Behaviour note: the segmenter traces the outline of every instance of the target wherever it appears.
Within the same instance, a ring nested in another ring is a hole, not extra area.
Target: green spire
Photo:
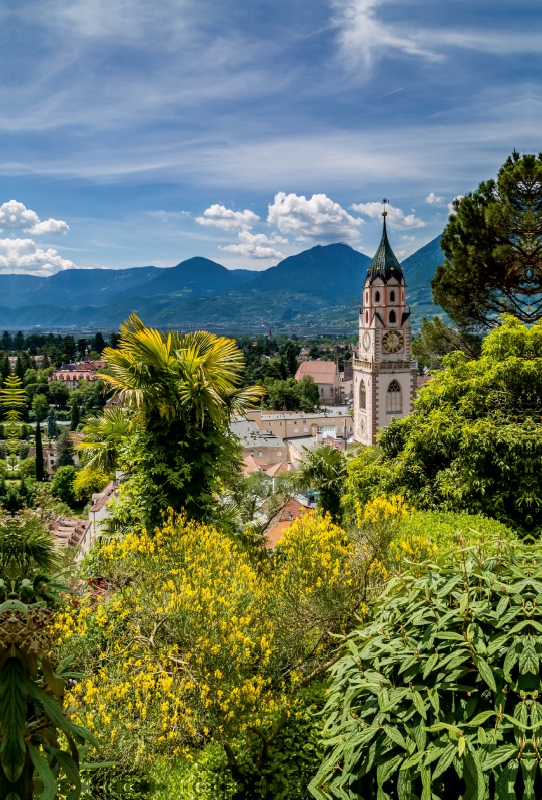
[[[395,277],[400,283],[404,283],[403,273],[400,265],[392,249],[387,236],[386,223],[386,212],[383,213],[384,220],[383,231],[381,241],[368,269],[367,276],[371,282],[379,276],[385,283],[392,277]]]

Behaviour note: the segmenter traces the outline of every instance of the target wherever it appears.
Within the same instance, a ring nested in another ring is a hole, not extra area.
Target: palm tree
[[[128,435],[130,427],[130,418],[127,412],[121,408],[114,407],[104,409],[103,412],[87,416],[83,430],[85,438],[77,447],[80,457],[85,468],[92,472],[101,472],[107,474],[113,473],[117,466],[119,448],[124,438]]]
[[[300,490],[311,488],[319,490],[319,507],[324,513],[329,512],[334,522],[340,522],[342,516],[341,509],[341,499],[344,489],[344,483],[346,476],[346,457],[341,451],[323,444],[310,451],[306,450],[307,454],[305,461],[301,462],[297,471],[296,482]]]
[[[147,328],[134,313],[120,328],[120,340],[116,349],[107,348],[103,354],[108,366],[107,371],[99,375],[125,407],[100,424],[89,421],[89,444],[83,445],[96,459],[96,464],[120,452],[121,466],[127,475],[122,496],[130,499],[115,504],[115,515],[152,527],[160,522],[161,512],[170,507],[176,510],[184,509],[191,517],[206,518],[217,506],[215,497],[224,481],[239,469],[241,452],[237,440],[228,432],[231,414],[243,414],[260,399],[265,390],[260,387],[241,388],[244,357],[233,340],[202,331],[182,334]],[[127,426],[121,436],[121,446],[116,435]],[[96,448],[96,443],[103,443],[103,448]],[[104,450],[98,458],[98,449]]]
[[[108,364],[108,373],[98,375],[128,407],[141,411],[147,419],[157,413],[160,417],[170,420],[188,413],[194,415],[199,424],[203,424],[207,415],[218,426],[224,422],[231,408],[238,413],[244,412],[262,397],[265,390],[259,386],[239,391],[244,363],[243,356],[233,340],[204,331],[182,334],[172,331],[164,334],[156,329],[147,328],[136,315],[132,314],[120,329],[121,339],[117,349],[107,348],[103,354]],[[231,404],[232,392],[236,402]]]

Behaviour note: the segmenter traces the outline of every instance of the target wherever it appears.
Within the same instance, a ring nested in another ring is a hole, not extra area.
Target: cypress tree
[[[56,419],[56,415],[53,408],[50,408],[47,417],[47,434],[50,439],[58,436],[58,428]]]
[[[22,381],[24,380],[25,370],[23,362],[20,353],[17,357],[16,365],[15,369],[15,373],[20,380]]]
[[[44,479],[44,465],[43,450],[40,421],[38,421],[36,425],[36,432],[35,439],[36,445],[35,468],[36,481],[42,482]]]
[[[50,365],[50,361],[46,352],[44,352],[41,364],[41,369],[45,369],[49,367]]]
[[[93,349],[101,354],[106,347],[106,343],[101,332],[97,332],[94,339],[94,344]]]
[[[79,407],[76,401],[74,401],[71,407],[71,413],[70,420],[71,422],[70,427],[71,431],[76,431],[80,421]]]

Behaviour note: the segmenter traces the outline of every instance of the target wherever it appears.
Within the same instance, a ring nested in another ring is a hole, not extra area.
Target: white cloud
[[[76,267],[74,263],[61,257],[56,250],[50,248],[46,251],[38,247],[32,239],[0,239],[0,270],[6,270],[43,275],[50,275],[59,271]]]
[[[445,207],[445,201],[444,203],[445,198],[441,196],[437,196],[433,191],[426,198],[426,203],[438,207]]]
[[[41,222],[35,211],[26,208],[22,203],[15,200],[11,200],[0,205],[0,231],[8,229],[19,229],[34,235],[51,234],[64,234],[69,231],[69,227],[66,222],[59,220],[51,219]]]
[[[401,209],[389,205],[386,207],[387,215],[387,221],[392,229],[405,229],[420,228],[425,226],[425,222],[413,214],[405,215]],[[368,203],[354,204],[350,207],[359,213],[366,215],[373,219],[377,219],[381,217],[383,209],[381,202],[370,202]]]
[[[416,238],[413,234],[413,236],[404,235],[402,236],[401,237],[401,241],[406,242],[413,242],[417,239]]]
[[[202,225],[215,226],[227,231],[239,229],[248,230],[261,218],[250,210],[245,210],[241,212],[231,210],[220,204],[214,204],[205,210],[203,217],[196,217],[196,222]]]
[[[241,231],[238,235],[241,244],[234,244],[218,248],[222,250],[237,253],[249,257],[260,259],[275,258],[281,259],[285,256],[273,246],[280,243],[287,244],[288,240],[275,234],[268,238],[265,234],[252,234],[247,231]]]
[[[441,57],[434,53],[429,47],[425,47],[420,40],[419,34],[395,27],[378,20],[376,14],[377,8],[382,5],[382,0],[331,0],[331,5],[336,13],[334,24],[340,29],[339,40],[344,54],[352,61],[364,61],[366,66],[370,66],[375,57],[387,55],[394,50],[405,54],[438,61]]]
[[[456,200],[458,201],[462,199],[464,195],[457,195],[451,202],[447,204],[448,213],[451,215],[456,213],[456,211],[454,207],[454,203]]]
[[[283,191],[275,195],[274,203],[269,205],[268,223],[277,227],[281,233],[294,235],[297,241],[321,241],[325,242],[344,241],[354,242],[358,240],[359,234],[358,228],[363,224],[363,220],[353,217],[337,203],[334,202],[324,194],[315,194],[308,200],[303,196],[298,196],[293,193],[286,195]]]

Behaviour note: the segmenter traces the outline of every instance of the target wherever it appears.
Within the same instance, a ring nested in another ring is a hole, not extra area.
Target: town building
[[[243,458],[252,458],[260,467],[264,467],[279,463],[285,460],[287,455],[287,449],[283,440],[272,432],[261,430],[254,420],[242,418],[237,418],[230,423],[230,431],[239,438],[243,451]]]
[[[368,269],[363,289],[363,304],[360,308],[358,358],[354,360],[354,408],[355,440],[368,445],[375,444],[378,431],[388,426],[393,417],[401,418],[410,413],[417,386],[417,362],[411,359],[411,324],[410,313],[407,309],[406,284],[402,269],[389,243],[386,228],[387,211],[383,211],[384,222],[381,241]]]
[[[347,408],[343,408],[329,413],[325,412],[308,413],[298,412],[277,412],[268,410],[254,409],[247,412],[247,418],[256,423],[260,430],[273,434],[284,441],[299,437],[316,437],[318,433],[348,440],[354,436],[354,421]]]
[[[62,381],[71,392],[77,389],[81,381],[85,380],[90,382],[97,381],[97,372],[107,366],[105,361],[90,361],[87,347],[83,360],[79,362],[69,363],[65,363],[49,377],[49,381]]]
[[[315,360],[313,361],[303,361],[300,365],[296,373],[295,377],[298,382],[307,375],[313,378],[318,387],[321,403],[333,405],[340,402],[341,398],[341,385],[339,372],[335,361],[327,361]]]
[[[75,547],[79,545],[86,535],[91,523],[87,520],[60,516],[56,516],[52,521],[50,528],[50,532],[58,544],[65,546],[71,546]]]

